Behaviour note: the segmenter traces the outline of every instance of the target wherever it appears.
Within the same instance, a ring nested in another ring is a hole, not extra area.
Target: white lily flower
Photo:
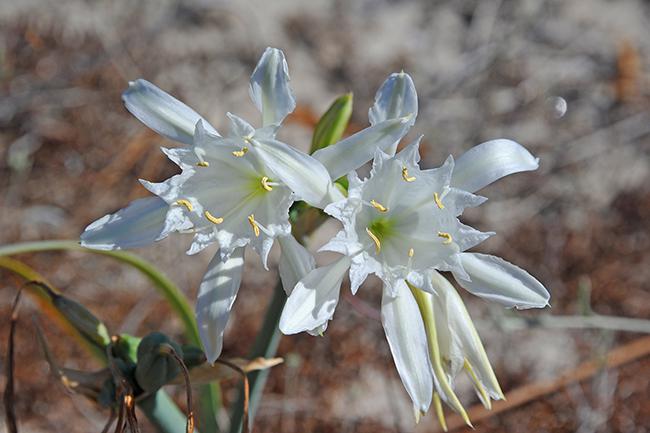
[[[481,232],[461,223],[458,218],[465,208],[481,205],[486,199],[454,186],[455,166],[453,158],[449,157],[441,167],[429,170],[419,169],[419,139],[392,157],[378,149],[370,176],[362,182],[353,171],[348,175],[349,185],[348,197],[326,207],[325,211],[343,223],[343,230],[321,249],[341,253],[343,257],[330,266],[315,269],[298,282],[285,307],[280,323],[281,331],[291,334],[323,325],[332,317],[348,262],[352,293],[356,291],[370,273],[376,274],[383,282],[382,318],[392,317],[385,309],[391,299],[407,298],[399,302],[405,305],[414,303],[407,285],[425,294],[442,297],[441,290],[445,290],[445,306],[457,313],[462,312],[457,299],[438,283],[431,283],[439,276],[438,271],[451,271],[461,284],[474,294],[517,308],[546,307],[550,295],[540,283],[524,271],[500,259],[465,252],[493,234]],[[497,140],[470,150],[470,157],[463,156],[459,180],[473,187],[485,186],[503,175],[531,169],[531,163],[537,163],[523,147],[509,140]],[[398,340],[425,334],[420,315],[406,314],[396,321],[392,320],[391,326],[400,328],[402,332],[386,331],[399,373],[417,409],[423,412],[431,400],[423,400],[415,390],[414,382],[427,389],[430,380],[421,371],[422,365],[404,357],[402,348],[414,342]],[[445,346],[449,350],[464,350],[471,358],[470,363],[493,399],[500,396],[500,390],[485,366],[485,360],[466,321],[451,324],[441,338],[462,338]],[[435,371],[440,362],[438,354],[438,360],[431,359],[434,369],[429,369],[437,393],[457,411],[465,413],[441,370]],[[482,163],[472,157],[486,149],[500,156],[488,160],[497,165],[503,163],[504,167],[494,167],[486,174],[477,170]]]
[[[113,215],[106,216],[90,225],[81,236],[81,245],[101,249],[117,249],[143,246],[161,239],[173,231],[194,233],[194,240],[187,254],[195,254],[215,242],[220,246],[217,256],[211,261],[200,288],[196,311],[201,336],[209,361],[214,362],[221,352],[224,329],[240,283],[243,266],[243,248],[250,244],[260,256],[265,267],[275,238],[282,238],[284,254],[281,263],[281,274],[291,287],[314,267],[311,255],[292,238],[288,214],[291,205],[297,198],[321,207],[344,196],[333,186],[328,171],[319,161],[276,139],[276,133],[282,121],[296,106],[289,85],[288,69],[283,53],[279,50],[267,47],[251,77],[250,86],[251,98],[262,114],[263,126],[257,129],[241,118],[228,113],[231,126],[229,136],[223,137],[202,117],[184,104],[144,80],[133,82],[123,96],[126,107],[145,124],[166,137],[191,146],[162,150],[183,171],[160,183],[140,181],[157,198],[141,199]]]

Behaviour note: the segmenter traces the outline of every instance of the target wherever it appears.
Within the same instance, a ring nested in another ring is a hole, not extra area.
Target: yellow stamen
[[[374,208],[380,212],[384,213],[388,211],[389,209],[373,199],[373,200],[370,201],[370,203]]]
[[[407,167],[403,167],[402,170],[402,175],[403,179],[407,182],[413,182],[416,178],[412,176],[409,176]]]
[[[267,176],[263,176],[265,177],[262,177],[261,182],[262,187],[267,191],[272,191],[273,188],[272,187],[268,182],[269,182],[269,178]]]
[[[368,228],[365,229],[369,237],[372,239],[375,244],[376,250],[376,254],[379,254],[381,250],[381,243],[378,237]]]
[[[441,199],[438,194],[439,193],[434,193],[434,200],[439,209],[444,209],[445,207],[442,203]]]
[[[433,402],[436,414],[443,431],[447,432],[448,430],[444,413],[439,394],[436,392],[434,392],[433,397]]]
[[[193,211],[193,206],[189,200],[184,199],[180,199],[175,202],[175,203],[182,206],[186,207],[189,212]]]
[[[466,358],[464,361],[464,368],[467,372],[471,379],[473,383],[475,388],[479,393],[481,397],[482,402],[486,408],[486,409],[491,410],[491,405],[490,398],[485,389],[478,378],[474,370],[471,365]]]
[[[232,152],[232,155],[236,157],[243,157],[248,151],[248,147],[244,146],[241,150]]]
[[[414,256],[414,249],[412,248],[410,248],[408,252],[408,257],[411,258]]]
[[[438,236],[445,239],[446,240],[442,243],[444,244],[448,244],[452,243],[453,240],[451,234],[444,232],[438,232]]]
[[[196,165],[200,167],[209,167],[209,163],[206,161],[201,161],[196,164]]]
[[[255,236],[258,237],[260,236],[260,229],[256,221],[255,222],[254,214],[252,214],[248,216],[248,221],[251,226],[253,229]]]
[[[206,210],[204,213],[205,217],[211,222],[216,225],[220,224],[225,220],[221,217],[216,217]]]

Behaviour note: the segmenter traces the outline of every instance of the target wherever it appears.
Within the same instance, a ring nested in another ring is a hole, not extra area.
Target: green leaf
[[[352,93],[348,93],[335,100],[323,116],[319,120],[314,130],[310,152],[311,153],[326,147],[339,141],[343,135],[348,125],[352,113],[353,99]]]
[[[107,256],[132,266],[143,274],[151,281],[182,321],[184,325],[187,338],[194,344],[200,345],[200,340],[193,312],[185,295],[172,281],[153,265],[147,261],[134,254],[122,251],[109,251],[84,248],[74,241],[60,240],[44,241],[20,243],[0,247],[0,256],[6,256],[26,253],[57,250],[80,251]]]

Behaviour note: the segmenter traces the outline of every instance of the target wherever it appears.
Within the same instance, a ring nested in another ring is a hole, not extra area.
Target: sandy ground
[[[552,293],[552,314],[575,314],[583,304],[578,294],[588,290],[596,313],[647,319],[650,315],[650,157],[650,5],[641,1],[411,1],[263,1],[231,2],[117,1],[113,2],[1,0],[0,13],[0,243],[57,238],[75,239],[88,223],[146,193],[136,179],[160,180],[175,172],[157,148],[171,143],[145,130],[121,105],[120,96],[128,81],[142,76],[176,95],[224,130],[228,111],[253,120],[257,115],[247,96],[248,77],[264,47],[271,45],[285,50],[300,113],[289,118],[283,138],[304,150],[309,146],[311,122],[337,96],[350,90],[355,93],[354,126],[363,128],[375,90],[388,74],[402,69],[412,74],[419,93],[420,115],[408,138],[424,134],[423,166],[432,167],[478,143],[497,137],[515,138],[540,158],[540,170],[506,179],[482,191],[491,201],[466,215],[466,223],[498,234],[478,249],[519,264],[543,281]],[[283,339],[279,354],[292,361],[273,369],[254,431],[341,431],[345,432],[436,431],[438,422],[430,414],[415,428],[407,397],[397,378],[380,324],[359,313],[349,302],[343,301],[325,338],[298,336]],[[646,432],[650,423],[650,366],[647,357],[610,370],[479,423],[477,431]],[[515,317],[536,317],[542,312],[513,313],[464,295],[506,394],[534,382],[546,383],[590,359],[642,336],[631,333],[520,327]],[[142,276],[111,261],[80,254],[47,253],[23,257],[62,290],[91,307],[112,329],[141,334],[158,329],[180,338],[181,326]],[[18,331],[18,413],[22,431],[100,431],[107,415],[77,397],[71,398],[50,377],[36,344],[29,319]],[[266,273],[252,253],[224,344],[226,356],[246,356],[276,279],[275,265]],[[191,258],[184,255],[190,239],[177,235],[139,253],[160,266],[192,299],[212,250]],[[45,329],[58,357],[70,366],[96,366],[55,327]],[[2,273],[0,298],[3,354],[9,307],[18,282]],[[379,306],[380,286],[373,280],[359,294],[371,307]],[[314,250],[337,228],[331,224],[309,239]],[[458,386],[467,405],[477,402],[466,382]],[[236,383],[224,384],[227,403],[235,399]],[[23,317],[28,318],[35,310],[27,306]]]

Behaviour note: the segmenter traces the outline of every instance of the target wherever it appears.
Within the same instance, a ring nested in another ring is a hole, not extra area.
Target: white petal
[[[280,141],[269,139],[252,140],[258,154],[266,166],[301,199],[313,206],[323,208],[326,204],[331,191],[334,187],[326,168],[318,161],[312,157]]]
[[[447,323],[444,330],[448,335],[446,345],[458,345],[458,348],[446,350],[451,354],[460,352],[463,358],[467,358],[478,378],[492,398],[496,400],[503,398],[503,394],[491,366],[483,345],[463,302],[456,290],[446,278],[436,272],[431,277],[441,302],[433,303],[445,309],[443,316]],[[442,330],[439,334],[439,340],[442,333]],[[444,345],[441,341],[441,350]],[[462,366],[462,358],[460,362]]]
[[[407,164],[417,166],[420,160],[419,147],[421,141],[424,135],[420,135],[418,138],[406,146],[398,153],[395,157],[400,160]]]
[[[328,170],[332,179],[337,179],[360,167],[374,157],[377,149],[387,151],[407,133],[410,127],[411,116],[386,120],[363,130],[337,143],[319,150],[313,154],[314,158],[318,159]]]
[[[373,106],[369,111],[369,119],[372,126],[386,120],[412,115],[411,125],[414,123],[418,112],[418,105],[416,89],[410,76],[403,72],[391,74],[378,90],[375,96],[375,101]]]
[[[523,146],[511,140],[499,139],[486,142],[473,147],[462,155],[456,161],[451,183],[453,187],[471,192],[475,192],[497,180],[505,176],[519,172],[535,170],[538,168],[538,158],[533,157]]]
[[[431,402],[433,390],[432,368],[428,354],[428,345],[423,321],[417,303],[404,282],[399,288],[396,297],[390,297],[385,289],[382,299],[382,307],[381,312],[382,322],[395,364],[402,381],[415,406],[422,412],[426,412]]]
[[[281,50],[269,47],[265,50],[252,75],[250,81],[250,94],[251,98],[263,116],[263,125],[278,124],[290,113],[294,110],[296,104],[289,85],[289,80],[288,67],[283,53]]]
[[[461,278],[455,273],[453,274],[460,285],[475,295],[498,302],[509,308],[514,307],[521,309],[547,307],[551,295],[539,281],[522,269],[498,257],[484,254],[472,253],[459,253],[463,267],[471,279],[471,281]]]
[[[201,340],[208,362],[214,363],[222,351],[224,331],[235,299],[240,285],[244,261],[243,256],[244,248],[240,248],[233,252],[227,261],[222,261],[218,251],[209,264],[208,269],[199,288],[195,312]]]
[[[282,251],[279,266],[279,273],[285,291],[288,297],[297,283],[315,268],[315,260],[312,254],[291,235],[286,236],[282,236],[278,238]]]
[[[314,269],[296,285],[283,310],[279,326],[281,331],[288,335],[315,329],[327,323],[332,317],[339,298],[341,283],[350,264],[350,259],[344,256],[330,265]]]
[[[202,119],[206,129],[213,134],[219,135],[215,129],[197,113],[186,105],[146,80],[139,79],[130,83],[128,89],[122,94],[122,99],[126,107],[133,115],[150,128],[162,135],[175,141],[192,144],[196,122]]]
[[[226,114],[229,119],[231,124],[231,128],[230,132],[231,136],[238,137],[242,137],[253,136],[255,133],[255,128],[246,121],[240,117],[239,117],[229,112]]]
[[[148,245],[165,237],[173,230],[185,230],[191,228],[192,224],[184,215],[181,208],[172,208],[163,200],[157,197],[149,197],[134,201],[125,208],[113,214],[106,215],[88,226],[81,235],[81,245],[89,248],[105,250],[116,250],[140,247]]]

